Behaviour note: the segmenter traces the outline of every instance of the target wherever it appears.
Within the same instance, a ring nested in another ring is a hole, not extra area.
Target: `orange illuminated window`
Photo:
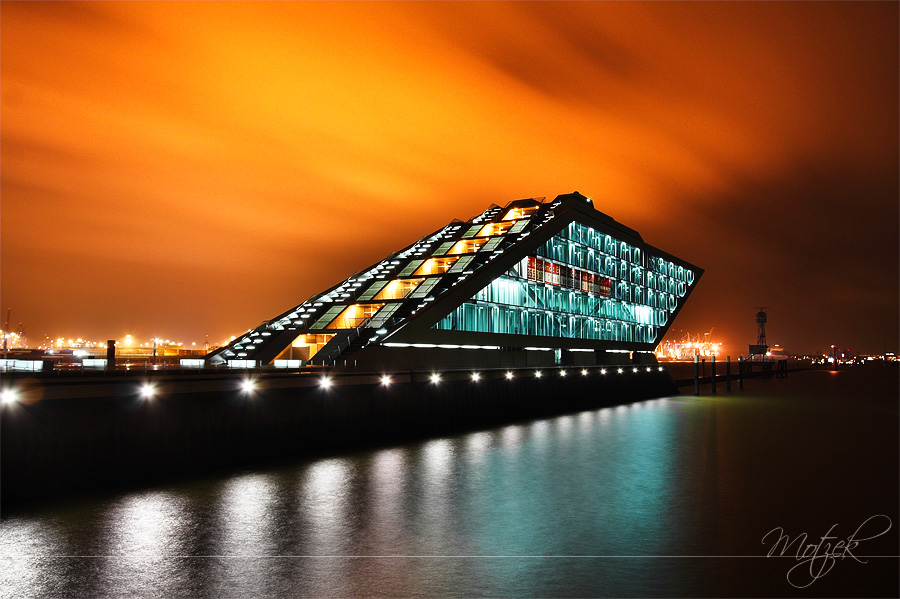
[[[416,271],[413,275],[422,275],[441,274],[447,271],[457,259],[456,257],[438,258],[433,257],[425,261]]]
[[[380,300],[400,299],[404,298],[416,288],[424,279],[396,279],[387,284],[373,299]]]
[[[505,234],[507,230],[511,228],[516,223],[513,221],[507,221],[509,222],[489,223],[483,226],[476,237],[486,237]]]
[[[481,246],[485,243],[485,239],[465,239],[457,242],[452,248],[449,253],[452,254],[459,254],[474,253],[478,251]]]
[[[349,306],[340,313],[337,318],[330,323],[326,328],[331,329],[341,329],[356,328],[364,325],[384,304],[356,304]]]
[[[289,347],[282,351],[276,359],[305,360],[307,361],[313,358],[335,335],[333,334],[300,334],[292,343]]]
[[[533,213],[539,206],[529,206],[527,207],[519,207],[509,210],[502,220],[504,221],[521,219],[526,217]]]

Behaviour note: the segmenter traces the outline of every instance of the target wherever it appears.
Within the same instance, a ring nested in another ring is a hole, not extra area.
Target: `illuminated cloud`
[[[813,349],[837,336],[879,352],[884,338],[897,346],[898,5],[883,3],[2,3],[2,307],[12,306],[32,335],[105,335],[163,329],[186,339],[225,338],[304,299],[455,217],[467,218],[492,202],[578,190],[593,197],[599,208],[641,231],[647,240],[705,268],[707,275],[675,327],[697,331],[715,325],[735,352],[754,335],[753,306],[771,306],[771,332],[787,345]]]

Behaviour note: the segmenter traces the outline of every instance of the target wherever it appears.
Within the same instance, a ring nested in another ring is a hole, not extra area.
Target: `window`
[[[485,252],[494,250],[499,245],[502,240],[502,237],[494,237],[490,239],[482,246],[480,251]]]
[[[346,329],[359,327],[366,323],[384,304],[354,304],[345,307],[338,317],[333,320],[326,328],[331,329]]]
[[[373,299],[382,300],[400,299],[404,298],[412,292],[425,279],[395,279],[386,285]],[[359,299],[370,299],[362,297]]]
[[[421,265],[413,274],[418,275],[423,275],[440,274],[444,273],[457,261],[457,257],[450,257],[446,258],[431,258],[423,262],[419,261]]]
[[[358,300],[368,300],[373,298],[387,283],[386,281],[377,281],[371,285],[364,293],[359,296]]]
[[[529,219],[525,218],[527,219],[522,219],[517,221],[516,223],[509,231],[510,234],[516,234],[521,232],[529,223]]]
[[[487,237],[504,234],[517,223],[514,221],[504,221],[506,222],[493,223],[489,223],[483,226],[476,237]]]
[[[533,206],[517,207],[510,210],[505,215],[502,220],[504,221],[515,220],[521,219],[531,215],[535,211],[536,211],[539,206],[535,205]]]
[[[450,241],[449,242],[445,242],[438,247],[433,254],[434,256],[444,255],[454,244],[454,242]],[[450,253],[456,253],[455,251]]]
[[[450,273],[455,273],[462,272],[465,268],[472,260],[474,256],[462,256],[449,270]]]
[[[463,236],[463,238],[469,238],[479,236],[478,233],[483,227],[480,225],[475,225],[470,227]]]
[[[401,303],[393,303],[387,305],[382,309],[373,317],[371,319],[366,326],[369,328],[378,328],[384,325],[392,314],[400,307]]]
[[[464,254],[477,252],[481,246],[485,243],[485,239],[469,239],[465,240],[461,240],[454,244],[449,253],[452,254]]]
[[[425,297],[429,291],[433,288],[440,279],[440,277],[429,277],[422,283],[416,287],[415,291],[412,292],[410,297],[414,298],[418,298]]]
[[[412,260],[399,274],[399,276],[407,276],[413,273],[424,261],[422,260]]]
[[[332,306],[313,324],[312,329],[319,329],[326,328],[326,325],[338,314],[346,307],[342,305]]]

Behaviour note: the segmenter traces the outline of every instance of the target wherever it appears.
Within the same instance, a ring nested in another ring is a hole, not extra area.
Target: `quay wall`
[[[379,375],[331,374],[331,387],[320,386],[324,374],[233,373],[143,377],[129,376],[70,378],[7,377],[6,383],[19,389],[20,400],[3,405],[0,417],[0,493],[6,506],[29,500],[77,493],[99,488],[141,484],[213,470],[228,470],[332,451],[458,432],[676,394],[677,390],[668,371],[657,366],[630,366],[581,369],[542,369],[540,378],[531,370],[518,370],[510,380],[504,370],[482,372],[477,382],[468,371],[441,373],[441,382],[433,382],[428,372],[395,373],[387,387]],[[153,398],[141,398],[140,387],[147,381],[157,389]],[[250,376],[256,389],[246,394],[241,385]]]

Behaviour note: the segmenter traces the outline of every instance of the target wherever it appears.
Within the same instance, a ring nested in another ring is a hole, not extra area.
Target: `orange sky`
[[[29,340],[78,334],[99,338],[160,335],[187,341],[220,340],[256,325],[457,217],[468,218],[492,203],[581,190],[601,210],[641,232],[646,240],[708,271],[673,328],[716,332],[736,355],[755,339],[755,307],[769,306],[769,340],[799,351],[821,349],[833,343],[862,352],[898,349],[898,3],[265,3],[2,3],[0,11],[1,306],[24,324]]]

